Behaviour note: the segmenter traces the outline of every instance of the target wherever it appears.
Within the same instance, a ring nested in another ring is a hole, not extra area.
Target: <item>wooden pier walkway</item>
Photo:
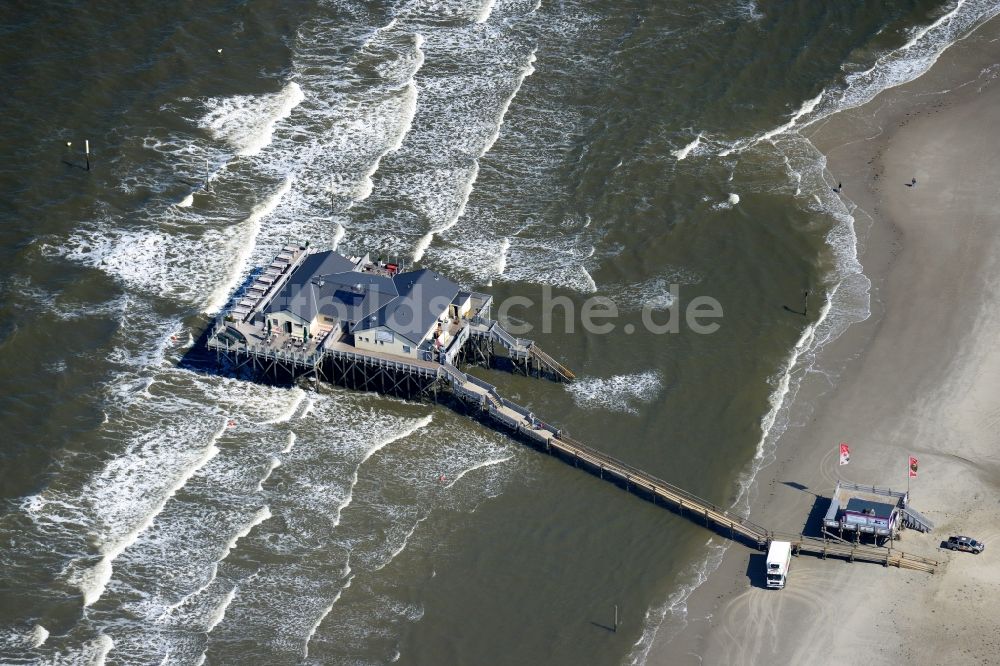
[[[938,561],[889,548],[843,542],[797,534],[774,532],[740,515],[714,504],[659,478],[573,439],[561,430],[540,420],[530,411],[503,398],[495,387],[450,365],[442,365],[442,372],[450,383],[454,394],[465,402],[479,407],[489,418],[519,434],[547,452],[605,479],[623,485],[626,490],[656,503],[665,505],[724,536],[741,541],[758,550],[765,550],[773,540],[789,541],[795,554],[809,554],[824,558],[831,557],[854,561],[869,562],[932,573],[941,565]]]

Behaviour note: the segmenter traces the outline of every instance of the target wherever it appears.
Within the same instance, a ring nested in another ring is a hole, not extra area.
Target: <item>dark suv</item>
[[[951,536],[944,546],[950,549],[970,552],[978,554],[982,552],[985,548],[985,544],[965,536]]]

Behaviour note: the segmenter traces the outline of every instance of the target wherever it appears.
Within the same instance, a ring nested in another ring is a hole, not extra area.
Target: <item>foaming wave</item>
[[[460,188],[458,196],[458,204],[439,226],[430,230],[419,240],[414,251],[414,262],[420,261],[431,243],[435,235],[443,234],[453,228],[465,212],[470,197],[479,172],[479,162],[492,148],[499,137],[504,120],[512,102],[523,84],[525,79],[535,71],[533,64],[536,60],[535,50],[531,50],[517,77],[514,85],[509,95],[503,102],[497,114],[492,133],[487,136],[475,159],[473,165]]]
[[[37,648],[43,645],[47,640],[50,634],[50,632],[43,626],[37,623],[32,630],[31,635],[31,647]]]
[[[765,15],[761,12],[757,3],[755,0],[742,0],[737,3],[736,8],[738,15],[749,21],[760,21]]]
[[[958,0],[952,9],[927,26],[915,29],[910,39],[900,48],[889,52],[878,58],[873,66],[867,70],[847,75],[844,89],[838,90],[815,118],[810,119],[810,124],[834,112],[863,105],[884,90],[901,85],[922,75],[934,64],[943,52],[958,40],[983,23],[1000,13],[1000,5],[989,0]]]
[[[566,386],[578,406],[587,409],[598,408],[633,414],[639,414],[639,404],[650,403],[656,399],[662,387],[662,381],[657,371],[646,371],[637,373],[618,375],[608,378],[581,378]]]
[[[485,0],[475,19],[475,23],[480,24],[484,23],[489,19],[497,0]]]
[[[275,418],[264,422],[265,424],[270,425],[285,423],[291,420],[307,397],[306,392],[298,387],[294,387],[289,390],[293,397],[284,411]],[[294,436],[294,433],[290,433],[290,436]]]
[[[407,532],[403,536],[399,544],[389,552],[388,556],[380,563],[373,568],[374,573],[380,571],[390,564],[393,560],[405,550],[410,538],[414,535],[419,525],[427,519],[426,515],[417,520]]]
[[[270,477],[273,472],[281,465],[281,460],[273,455],[270,459],[268,466],[264,474],[258,482],[257,485],[257,492],[264,492],[264,485]]]
[[[210,314],[224,305],[231,291],[245,273],[265,219],[272,214],[292,187],[293,179],[286,176],[269,197],[260,202],[247,214],[237,217],[238,209],[232,209],[215,219],[177,229],[157,228],[108,227],[104,224],[74,232],[62,247],[46,247],[46,253],[64,257],[101,270],[127,286],[150,295],[179,298],[193,304],[200,303]],[[220,257],[230,258],[223,270],[223,281],[219,283]]]
[[[247,537],[254,528],[272,517],[270,510],[266,505],[258,510],[249,522],[238,530],[224,545],[218,559],[212,563],[207,582],[177,602],[167,607],[164,613],[160,618],[160,622],[171,613],[184,605],[191,599],[201,594],[214,583],[218,575],[219,563],[225,560],[236,546],[237,542],[241,539]],[[213,629],[217,621],[210,623]],[[232,601],[231,597],[226,605]],[[211,627],[206,630],[211,632]]]
[[[68,666],[72,664],[86,664],[90,666],[103,666],[109,654],[115,647],[115,643],[111,637],[105,634],[101,634],[93,639],[88,641],[78,649],[55,655],[47,662],[56,666]]]
[[[735,152],[747,149],[761,142],[766,141],[792,130],[802,118],[808,116],[817,106],[823,98],[826,88],[813,98],[805,101],[786,123],[751,138],[737,141],[719,153],[719,157],[725,157]]]
[[[238,588],[234,586],[229,592],[225,594],[206,624],[205,629],[205,633],[211,633],[222,621],[225,617],[226,612],[236,595]],[[206,656],[202,655],[203,659]]]
[[[550,237],[522,237],[516,236],[511,238],[506,269],[504,275],[507,280],[539,283],[568,288],[584,293],[596,293],[597,286],[584,263],[594,255],[595,247],[586,243],[586,236],[581,237],[571,233],[573,226],[566,225],[567,232],[563,235]]]
[[[509,253],[511,246],[511,241],[509,237],[507,237],[502,240],[498,255],[496,269],[496,276],[499,277],[503,275],[506,268]],[[488,284],[492,287],[492,278]]]
[[[699,132],[695,138],[691,142],[679,149],[672,151],[672,155],[679,161],[686,159],[688,155],[694,151],[696,151],[701,144],[703,133]]]
[[[694,285],[700,283],[702,279],[700,275],[690,270],[668,267],[664,273],[638,283],[614,283],[607,285],[602,285],[601,291],[614,301],[620,310],[641,310],[647,308],[654,310],[664,310],[670,308],[674,301],[674,297],[671,289],[676,285],[678,289],[685,285]]]
[[[112,575],[112,565],[121,553],[135,542],[143,532],[147,530],[169,501],[188,481],[196,472],[220,451],[214,444],[227,428],[224,423],[210,438],[200,453],[180,469],[180,473],[153,504],[138,514],[142,517],[138,523],[116,538],[105,541],[100,548],[102,557],[99,562],[90,569],[76,570],[71,576],[71,581],[79,587],[83,595],[84,606],[90,606],[101,597]],[[129,474],[128,470],[120,472],[110,471],[116,467],[130,466],[131,462],[120,458],[102,476],[106,479]],[[107,495],[103,492],[108,486],[100,486],[94,489],[94,496]],[[129,504],[128,513],[135,513],[135,506]],[[116,498],[106,497],[109,503],[114,502]],[[121,524],[116,524],[112,526],[119,529]],[[101,508],[106,511],[108,507],[102,505]]]
[[[727,210],[732,208],[740,202],[740,196],[735,193],[730,193],[725,201],[713,204],[713,210]]]
[[[353,491],[358,482],[359,474],[362,465],[378,452],[393,443],[401,440],[428,426],[432,421],[432,416],[428,415],[407,425],[401,429],[376,443],[367,449],[355,467],[346,493],[336,510],[332,523],[335,528],[340,523],[342,512],[353,502]]]
[[[841,85],[825,87],[816,97],[805,101],[786,123],[755,136],[730,142],[717,155],[724,157],[811,125],[835,113],[863,105],[885,90],[907,83],[923,75],[951,45],[983,23],[1000,14],[1000,5],[990,0],[958,0],[951,9],[927,26],[915,28],[906,43],[879,56],[869,69],[846,75]]]
[[[513,456],[507,456],[505,457],[485,460],[463,470],[449,483],[445,487],[449,489],[453,487],[465,476],[470,473],[483,468],[504,463],[512,459]]]
[[[302,650],[302,659],[307,659],[309,652],[309,645],[323,621],[329,614],[342,595],[344,590],[350,586],[352,580],[349,577],[343,589],[339,590],[334,598],[330,603],[320,614],[313,625],[309,630],[305,638]]]
[[[207,100],[204,105],[209,111],[198,121],[199,126],[207,130],[213,138],[224,141],[235,149],[240,156],[256,155],[271,142],[276,123],[290,116],[293,109],[306,98],[298,82],[291,81],[278,93],[266,95],[241,95]]]
[[[671,633],[667,641],[677,635],[687,622],[687,603],[692,593],[705,582],[708,578],[720,565],[728,547],[711,538],[705,545],[710,552],[705,558],[691,566],[676,577],[681,586],[671,593],[661,605],[648,608],[644,616],[642,631],[627,659],[627,663],[637,666],[645,664],[655,639],[667,625]]]
[[[424,63],[423,35],[403,29],[398,18],[368,33],[348,62],[344,63],[338,53],[342,28],[319,20],[308,23],[297,32],[292,76],[311,92],[309,98],[296,108],[292,116],[276,128],[272,142],[256,161],[268,173],[295,173],[293,187],[264,226],[253,258],[265,260],[291,238],[307,238],[321,246],[334,246],[357,224],[356,217],[349,218],[343,213],[369,198],[375,189],[375,179],[385,159],[398,151],[411,131],[423,92],[416,78]]]
[[[256,240],[260,232],[263,219],[273,213],[282,199],[291,189],[293,181],[292,177],[287,177],[281,186],[267,198],[256,206],[242,224],[230,230],[228,234],[231,240],[227,244],[231,253],[227,252],[225,256],[231,256],[235,259],[228,261],[228,272],[225,279],[208,299],[205,309],[206,314],[214,314],[224,306],[234,288],[242,279],[247,270],[251,254],[256,245]]]

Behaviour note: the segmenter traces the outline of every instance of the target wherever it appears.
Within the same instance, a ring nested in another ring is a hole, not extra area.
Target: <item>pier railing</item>
[[[666,500],[682,511],[686,510],[720,527],[740,534],[760,546],[768,542],[768,531],[763,527],[738,514],[718,506],[698,496],[609,455],[586,445],[566,435],[561,435],[552,441],[552,445],[564,450],[579,460],[597,467],[602,476],[606,472],[610,473],[631,485],[649,492],[655,496]]]

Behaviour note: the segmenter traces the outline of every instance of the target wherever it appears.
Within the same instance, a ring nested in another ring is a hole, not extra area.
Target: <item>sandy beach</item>
[[[936,575],[803,556],[793,560],[788,588],[777,592],[761,588],[763,557],[737,544],[730,547],[720,568],[689,599],[687,625],[674,638],[662,631],[649,656],[649,664],[888,664],[1000,664],[1000,392],[1000,353],[994,339],[1000,320],[1000,189],[997,185],[1000,152],[1000,21],[992,20],[955,44],[920,79],[884,92],[864,106],[835,115],[805,133],[828,159],[828,177],[854,209],[865,273],[872,281],[872,316],[823,349],[816,371],[805,380],[793,409],[793,423],[779,441],[776,462],[761,473],[751,518],[775,530],[794,531],[815,527],[816,511],[824,509],[838,479],[905,490],[907,456],[919,458],[919,475],[911,484],[911,504],[936,524],[932,534],[905,531],[896,547],[944,562]],[[952,534],[968,534],[989,544],[982,555],[946,551],[939,544]],[[844,440],[853,446],[850,465],[839,467],[835,447]]]

